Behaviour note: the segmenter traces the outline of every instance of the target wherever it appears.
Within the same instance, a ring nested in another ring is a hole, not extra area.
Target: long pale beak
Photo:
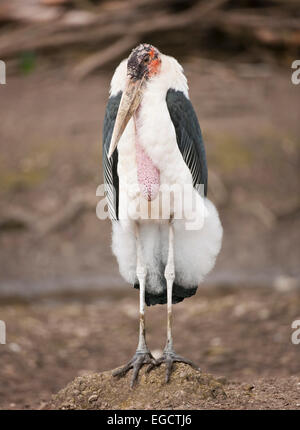
[[[122,96],[119,107],[112,136],[109,150],[108,154],[108,158],[110,158],[116,148],[121,137],[130,119],[134,113],[137,109],[141,101],[142,97],[144,82],[144,76],[143,78],[134,82],[128,78],[125,89]]]

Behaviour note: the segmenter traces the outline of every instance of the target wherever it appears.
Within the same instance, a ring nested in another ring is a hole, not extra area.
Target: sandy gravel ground
[[[269,289],[221,289],[213,288],[198,291],[197,295],[175,306],[174,325],[175,347],[179,353],[199,364],[203,371],[211,373],[215,378],[223,377],[228,385],[224,388],[229,397],[215,404],[210,403],[207,407],[237,408],[242,407],[251,407],[251,402],[238,401],[243,386],[250,388],[251,394],[255,393],[253,407],[259,405],[263,408],[298,408],[300,403],[299,354],[300,344],[296,345],[291,342],[292,321],[300,318],[300,290],[282,293]],[[7,324],[7,345],[0,345],[0,379],[0,408],[22,408],[43,407],[55,393],[76,377],[88,373],[109,370],[128,362],[136,348],[138,323],[137,291],[129,289],[117,294],[104,293],[100,296],[58,302],[50,299],[26,304],[8,304],[0,306],[0,314]],[[155,355],[160,354],[165,342],[166,320],[166,309],[162,305],[147,309],[146,317],[149,346]],[[206,406],[199,402],[198,407]]]

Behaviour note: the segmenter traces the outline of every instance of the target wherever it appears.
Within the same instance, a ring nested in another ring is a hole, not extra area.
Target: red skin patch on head
[[[152,76],[158,73],[160,68],[161,62],[162,61],[158,59],[154,59],[149,65],[149,76]]]
[[[155,52],[154,48],[152,48],[149,53],[151,60],[148,67],[150,77],[158,73],[160,68],[161,62],[162,61],[158,58],[155,58]]]

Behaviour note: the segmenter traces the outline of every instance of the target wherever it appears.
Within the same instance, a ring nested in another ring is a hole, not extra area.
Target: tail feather
[[[174,304],[178,303],[182,301],[186,298],[193,296],[196,292],[198,287],[189,288],[185,288],[175,283],[173,285],[172,303]],[[162,292],[157,294],[146,289],[145,294],[145,301],[147,306],[159,304],[167,304],[167,290],[165,287]],[[133,288],[139,289],[139,284],[135,283]]]

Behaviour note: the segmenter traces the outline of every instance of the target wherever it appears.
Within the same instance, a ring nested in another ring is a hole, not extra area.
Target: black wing
[[[118,220],[119,214],[119,179],[117,171],[118,159],[118,153],[117,148],[109,160],[107,156],[109,149],[112,135],[118,110],[122,94],[120,91],[116,96],[110,97],[107,104],[103,127],[103,148],[102,155],[103,165],[104,183],[110,216],[112,220]]]
[[[196,114],[189,99],[185,97],[184,93],[170,88],[167,93],[166,99],[168,110],[176,132],[177,143],[184,160],[192,175],[194,188],[195,187],[200,184],[204,184],[204,195],[207,196],[207,168],[205,150],[201,131]]]

